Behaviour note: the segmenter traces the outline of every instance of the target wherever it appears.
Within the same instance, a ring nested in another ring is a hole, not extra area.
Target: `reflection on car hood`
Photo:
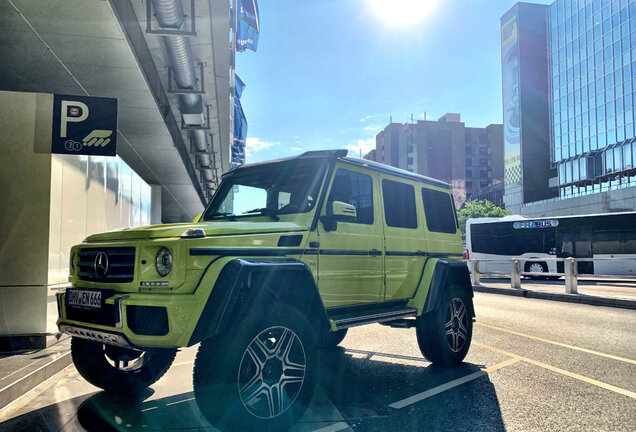
[[[85,242],[96,242],[126,240],[153,238],[159,238],[180,237],[187,229],[194,228],[204,229],[206,236],[238,235],[294,231],[303,230],[309,230],[308,226],[292,222],[255,222],[233,221],[214,221],[212,222],[188,223],[182,223],[158,225],[146,226],[128,229],[128,228],[92,235],[86,238]]]

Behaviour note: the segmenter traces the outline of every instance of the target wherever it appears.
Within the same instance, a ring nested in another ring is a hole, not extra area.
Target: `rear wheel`
[[[73,337],[71,343],[71,353],[74,364],[79,373],[90,383],[109,392],[135,394],[148,387],[160,379],[170,367],[176,355],[176,349],[157,349],[145,351],[141,351],[109,345]]]
[[[542,262],[527,262],[525,265],[525,270],[526,272],[535,273],[546,273],[548,272],[548,268],[546,263]],[[543,278],[543,276],[531,275],[527,276],[532,279],[538,279]]]
[[[343,330],[338,330],[334,332],[326,332],[322,334],[319,340],[318,344],[320,348],[325,349],[331,349],[337,346],[343,341],[346,336],[348,329],[341,329]]]
[[[197,403],[204,416],[216,427],[222,430],[241,431],[273,431],[286,430],[292,426],[304,412],[312,399],[316,384],[316,344],[313,331],[307,319],[293,307],[281,306],[259,319],[244,323],[234,330],[202,342],[195,361],[194,374],[194,391]]]
[[[417,319],[416,326],[416,332],[419,348],[424,357],[433,363],[444,366],[450,366],[458,364],[464,359],[469,349],[472,337],[473,321],[470,307],[471,301],[466,291],[457,285],[453,285],[443,293],[441,305],[439,309]]]

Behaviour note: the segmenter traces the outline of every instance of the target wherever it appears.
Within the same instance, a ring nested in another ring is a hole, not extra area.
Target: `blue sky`
[[[388,124],[391,116],[394,122],[408,122],[412,114],[414,119],[436,119],[448,112],[459,112],[467,126],[479,127],[502,122],[499,18],[517,2],[509,0],[416,0],[433,4],[426,16],[416,24],[405,26],[391,23],[370,6],[370,0],[259,0],[261,28],[258,51],[237,53],[236,71],[246,85],[241,99],[248,123],[247,163],[296,155],[308,150],[348,147],[350,155],[364,154],[374,146],[375,135]],[[390,6],[398,5],[405,0],[386,0]],[[535,1],[546,5],[552,1]]]

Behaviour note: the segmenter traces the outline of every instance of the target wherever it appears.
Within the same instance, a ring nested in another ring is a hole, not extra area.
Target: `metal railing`
[[[585,275],[578,272],[578,262],[585,262],[610,261],[636,261],[636,258],[626,258],[622,257],[613,259],[611,258],[548,258],[539,257],[535,258],[490,259],[479,260],[473,259],[466,260],[470,271],[471,283],[474,285],[479,285],[481,276],[485,274],[492,275],[510,277],[511,288],[516,289],[521,289],[521,276],[565,276],[565,292],[571,294],[578,294],[578,280],[580,276]],[[551,273],[537,272],[521,272],[521,262],[564,262],[564,272]],[[480,273],[479,262],[498,263],[510,263],[510,272],[496,272]],[[594,278],[616,278],[636,280],[635,276],[627,275],[607,275],[593,274]]]

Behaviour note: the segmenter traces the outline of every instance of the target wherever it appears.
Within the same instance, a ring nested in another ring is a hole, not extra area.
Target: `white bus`
[[[479,262],[479,273],[510,272],[512,258],[521,258],[521,272],[545,273],[549,277],[556,277],[556,273],[563,273],[563,262],[556,262],[544,258],[601,258],[596,261],[579,261],[578,266],[578,274],[595,274],[628,275],[636,274],[636,212],[549,217],[530,219],[516,214],[502,218],[488,218],[468,219],[466,226],[466,254],[468,259],[485,260],[506,260],[508,261]]]

